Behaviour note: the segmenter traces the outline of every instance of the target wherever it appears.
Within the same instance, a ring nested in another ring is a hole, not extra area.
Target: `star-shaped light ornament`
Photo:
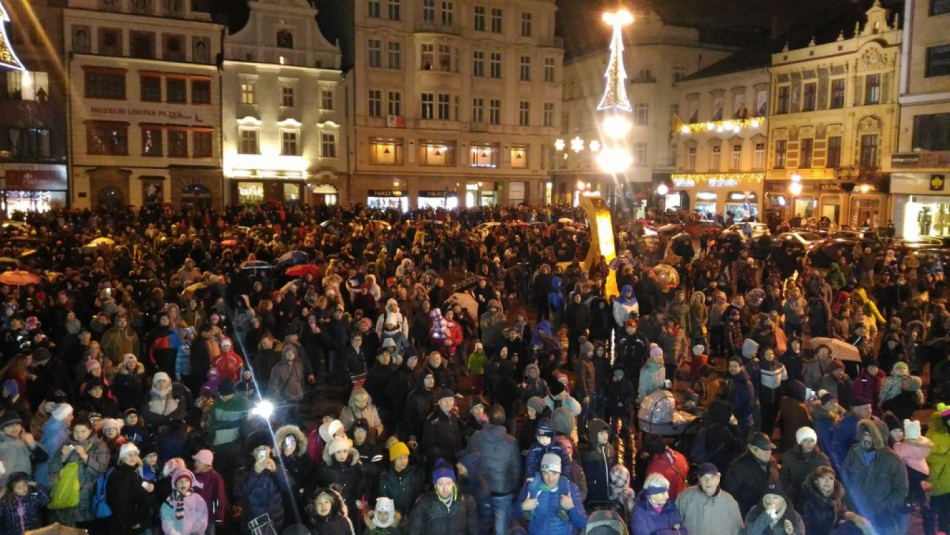
[[[557,151],[563,151],[565,148],[565,141],[562,139],[557,139],[555,142],[554,146]]]
[[[585,143],[580,137],[576,137],[571,140],[571,148],[573,152],[578,153],[584,150]]]
[[[590,151],[592,152],[596,152],[600,150],[601,146],[600,142],[597,140],[591,140],[588,145]]]

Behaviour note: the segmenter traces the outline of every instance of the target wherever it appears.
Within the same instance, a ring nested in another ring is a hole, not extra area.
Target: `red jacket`
[[[870,375],[865,367],[863,368],[857,379],[853,381],[852,390],[854,397],[860,396],[864,397],[871,401],[874,416],[881,416],[882,412],[880,406],[880,392],[886,375],[882,370],[878,369],[878,373],[874,376]]]
[[[220,379],[229,378],[236,384],[241,380],[240,375],[240,371],[244,365],[242,358],[232,350],[228,352],[222,352],[218,357],[213,360],[212,364],[220,373]]]
[[[662,475],[670,482],[669,493],[669,499],[674,502],[677,496],[688,486],[686,479],[688,474],[689,466],[684,455],[668,447],[665,453],[655,455],[648,466],[646,471],[645,478],[654,473],[658,473]]]

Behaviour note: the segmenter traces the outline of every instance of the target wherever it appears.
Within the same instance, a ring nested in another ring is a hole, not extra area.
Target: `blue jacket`
[[[688,533],[681,516],[673,500],[668,500],[661,511],[657,512],[649,501],[646,493],[641,493],[637,500],[637,504],[631,513],[628,522],[631,528],[631,535],[687,535]]]
[[[562,469],[571,465],[571,460],[567,453],[553,438],[552,442],[546,447],[537,442],[531,445],[527,452],[525,466],[525,478],[534,477],[540,470],[541,460],[546,453],[552,453],[560,456]]]
[[[0,501],[0,532],[6,535],[18,535],[22,533],[20,518],[18,512],[18,503],[22,502],[24,506],[24,514],[23,523],[28,531],[44,527],[43,512],[50,499],[49,490],[44,486],[39,484],[35,487],[30,489],[29,493],[21,499],[9,494]]]
[[[521,456],[517,441],[507,433],[505,427],[491,424],[487,424],[472,436],[469,442],[469,448],[479,453],[481,457],[483,468],[483,474],[488,483],[491,492],[504,495],[513,494],[517,491],[521,483]]]
[[[43,427],[41,443],[46,451],[52,455],[58,455],[63,445],[66,444],[70,437],[70,428],[61,421],[51,417]],[[38,465],[35,472],[35,481],[47,487],[50,487],[50,480],[49,465],[48,461]]]
[[[281,494],[281,488],[278,482],[284,477],[278,464],[277,472],[272,472],[268,470],[264,470],[259,474],[250,469],[243,481],[237,488],[235,494],[243,506],[245,522],[267,513],[275,527],[279,528],[283,525],[284,517],[284,511]]]
[[[566,479],[563,475],[559,478],[557,491],[542,491],[543,480],[540,473],[536,473],[532,481],[524,486],[515,504],[515,514],[524,516],[527,521],[527,535],[571,535],[575,532],[585,530],[587,523],[587,519],[579,489],[575,484]],[[558,514],[560,508],[560,496],[570,494],[574,507],[566,512],[568,520],[563,520]],[[526,512],[522,510],[522,505],[529,495],[536,498],[539,503],[534,510]]]

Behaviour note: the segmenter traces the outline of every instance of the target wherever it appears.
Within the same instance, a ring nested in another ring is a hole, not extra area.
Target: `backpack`
[[[115,468],[110,468],[106,473],[98,477],[96,481],[92,501],[93,512],[96,519],[104,519],[112,516],[112,510],[108,504],[106,492],[109,478]]]

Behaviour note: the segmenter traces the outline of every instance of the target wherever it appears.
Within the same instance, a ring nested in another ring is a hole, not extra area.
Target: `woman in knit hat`
[[[112,392],[120,409],[124,411],[130,408],[138,408],[148,389],[144,366],[133,353],[126,353],[118,367],[112,386]]]
[[[346,503],[348,510],[356,512],[360,510],[358,505],[363,497],[365,472],[359,460],[359,452],[352,446],[352,442],[344,436],[334,438],[326,447],[323,452],[323,464],[317,469],[315,481],[318,486],[327,487],[334,485],[338,488]]]
[[[788,490],[789,497],[794,505],[798,504],[798,496],[802,485],[810,473],[820,466],[830,466],[830,461],[826,454],[818,448],[818,435],[812,427],[800,427],[795,434],[796,446],[784,454],[780,475],[783,487]]]
[[[312,495],[305,508],[312,531],[315,535],[350,535],[354,533],[353,525],[349,517],[349,511],[341,494],[333,488],[318,488]]]
[[[897,362],[893,367],[890,375],[885,379],[881,389],[880,396],[882,410],[893,412],[899,420],[910,419],[913,414],[924,402],[924,396],[921,390],[922,380],[918,377],[910,375],[909,366],[904,362]]]
[[[174,472],[171,477],[172,493],[163,503],[161,509],[162,530],[167,535],[204,535],[207,529],[208,519],[207,506],[203,498],[192,490],[194,482],[194,476],[191,471],[185,469]]]
[[[904,463],[907,469],[908,483],[908,494],[905,504],[913,508],[920,507],[920,515],[925,519],[930,517],[927,494],[923,487],[932,473],[926,459],[935,445],[929,438],[921,435],[921,426],[919,421],[906,419],[898,430],[891,431],[891,436],[894,441],[892,448]],[[901,533],[906,533],[909,524],[911,511],[906,510],[898,522],[902,529]]]
[[[121,431],[124,426],[124,420],[117,418],[111,419],[107,418],[102,421],[102,426],[100,431],[103,442],[108,446],[110,454],[110,458],[116,458],[120,449],[126,442],[125,438],[121,435]]]
[[[410,464],[410,449],[404,442],[396,442],[392,439],[394,443],[390,445],[388,455],[390,462],[390,467],[384,471],[380,477],[377,493],[378,496],[392,498],[396,510],[406,515],[423,490],[424,478],[423,472],[414,464]]]
[[[153,499],[155,488],[153,483],[144,481],[141,475],[140,470],[142,463],[139,449],[133,444],[125,444],[119,449],[117,465],[108,476],[106,491],[106,502],[112,512],[110,519],[110,532],[118,534],[139,533],[145,528],[149,527],[147,520],[153,513],[153,504],[158,502]]]

